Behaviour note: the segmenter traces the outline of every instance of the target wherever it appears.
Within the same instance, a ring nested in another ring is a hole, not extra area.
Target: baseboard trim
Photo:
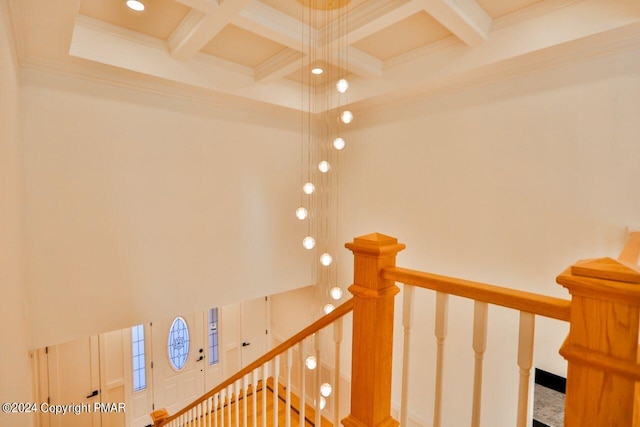
[[[532,425],[532,427],[550,427],[550,426],[534,419]]]
[[[535,383],[540,385],[551,389],[564,394],[566,393],[566,378],[562,377],[540,369],[536,368],[535,371]]]

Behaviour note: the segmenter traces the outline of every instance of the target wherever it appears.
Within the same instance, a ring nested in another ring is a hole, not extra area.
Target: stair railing
[[[291,368],[293,363],[292,348],[297,345],[302,356],[302,342],[315,334],[314,343],[318,371],[320,370],[319,335],[324,328],[332,325],[337,348],[342,340],[342,317],[352,311],[354,303],[352,298],[332,311],[268,352],[178,412],[170,416],[165,409],[156,410],[151,415],[155,427],[171,427],[250,426],[257,427],[259,417],[263,427],[268,425],[279,426],[279,393],[280,357],[285,357],[286,375],[287,381],[285,393],[285,425],[289,427],[291,423]],[[321,421],[320,394],[320,384],[314,384],[314,389],[310,393],[315,399],[315,425],[320,426]],[[270,424],[267,419],[267,387],[270,382],[272,390],[273,419]],[[304,359],[300,358],[302,383],[300,394],[306,396]],[[299,403],[300,420],[305,420],[306,402],[301,396]],[[262,387],[261,411],[258,410],[257,387],[260,382]],[[340,385],[338,381],[334,386],[334,393],[339,392]],[[251,412],[247,409],[248,400],[251,400]],[[249,424],[248,416],[249,412],[253,414]],[[253,399],[246,398],[253,393]],[[272,376],[268,373],[272,368]]]
[[[346,426],[395,426],[399,423],[392,418],[390,405],[392,332],[386,325],[393,324],[393,296],[399,291],[394,282],[405,283],[403,322],[405,331],[401,418],[401,425],[408,426],[408,378],[414,288],[426,288],[436,292],[435,329],[437,352],[435,395],[433,427],[442,426],[441,407],[444,345],[446,337],[448,294],[474,299],[473,349],[475,358],[471,426],[479,426],[482,395],[482,362],[486,346],[488,305],[492,304],[518,310],[520,314],[517,364],[520,374],[516,426],[527,426],[529,377],[532,364],[535,315],[539,315],[569,322],[570,331],[559,353],[568,361],[567,388],[565,407],[565,427],[579,427],[588,425],[634,427],[640,426],[640,403],[636,403],[634,420],[634,399],[639,402],[640,365],[638,361],[638,347],[640,316],[640,269],[637,264],[640,251],[640,233],[632,233],[618,260],[606,258],[578,262],[557,277],[557,282],[567,288],[573,297],[571,301],[532,293],[395,267],[395,255],[405,247],[392,237],[376,234],[361,236],[345,246],[354,253],[354,284],[350,289],[354,295],[351,413],[342,423]]]
[[[354,253],[354,282],[350,288],[353,298],[277,347],[171,417],[163,410],[153,412],[154,426],[200,426],[207,415],[220,409],[238,389],[236,384],[252,374],[256,384],[256,372],[261,368],[266,381],[269,362],[274,362],[277,377],[278,357],[287,351],[287,368],[290,372],[290,348],[353,310],[353,327],[350,413],[341,423],[346,427],[393,427],[400,424],[391,414],[391,388],[394,314],[394,297],[400,291],[395,282],[405,283],[403,322],[405,339],[404,344],[401,418],[403,426],[409,426],[407,409],[413,298],[415,287],[436,291],[435,329],[437,353],[433,427],[442,426],[441,409],[444,353],[447,331],[448,295],[454,295],[474,300],[473,348],[475,359],[471,426],[479,426],[482,400],[482,366],[486,345],[488,304],[519,310],[520,314],[517,363],[519,371],[517,426],[525,426],[528,419],[528,388],[533,356],[533,344],[536,315],[569,322],[570,331],[559,352],[568,362],[565,427],[600,426],[640,427],[640,369],[638,344],[640,324],[640,269],[637,264],[640,253],[640,233],[632,233],[619,259],[604,258],[577,262],[557,277],[557,282],[567,288],[572,296],[572,301],[497,286],[396,267],[396,254],[406,247],[395,238],[376,233],[356,238],[345,246]],[[342,330],[337,327],[333,338],[341,342]],[[320,408],[316,405],[316,425],[320,424]],[[338,424],[338,409],[334,408],[334,427]],[[231,405],[227,405],[227,419],[231,418]],[[277,425],[277,405],[274,409],[274,425]],[[304,419],[305,404],[301,404],[301,419]],[[305,396],[303,374],[301,395]],[[236,426],[242,425],[236,412]]]

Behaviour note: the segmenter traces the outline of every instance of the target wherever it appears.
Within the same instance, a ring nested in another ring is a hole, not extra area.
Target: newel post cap
[[[154,426],[159,426],[163,421],[169,417],[168,411],[164,408],[162,408],[152,412],[150,416],[151,416]]]
[[[599,279],[611,280],[619,282],[631,283],[636,284],[640,284],[640,267],[626,262],[607,257],[596,259],[584,260],[576,262],[571,268],[571,273],[574,275]]]
[[[602,300],[616,301],[625,305],[640,306],[640,267],[623,261],[610,258],[600,258],[596,259],[582,260],[577,262],[557,277],[557,282],[569,290],[572,295]]]
[[[397,238],[378,233],[372,233],[366,235],[354,238],[353,242],[345,244],[345,247],[350,250],[355,254],[378,255],[383,255],[394,254],[406,248],[406,245],[398,242]]]

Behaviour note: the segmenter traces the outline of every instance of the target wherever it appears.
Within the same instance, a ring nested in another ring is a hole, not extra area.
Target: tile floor
[[[534,407],[533,416],[534,420],[539,421],[538,426],[559,427],[563,427],[564,415],[564,394],[538,384],[535,384],[534,399]]]

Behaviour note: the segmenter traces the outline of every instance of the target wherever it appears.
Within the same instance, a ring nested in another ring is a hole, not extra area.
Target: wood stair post
[[[345,246],[354,253],[354,284],[348,288],[354,296],[351,400],[351,414],[341,422],[347,427],[378,427],[397,426],[399,422],[391,417],[391,386],[394,314],[394,296],[400,291],[393,280],[382,279],[380,272],[384,267],[394,267],[397,253],[405,248],[405,244],[399,244],[396,238],[376,233],[356,238]]]
[[[634,401],[634,390],[636,381],[640,380],[640,366],[637,362],[640,313],[640,269],[637,265],[609,258],[579,261],[557,277],[557,282],[567,288],[572,295],[569,334],[559,352],[568,362],[567,383],[565,407],[565,427],[602,426],[633,427]]]
[[[153,427],[157,427],[161,426],[163,421],[167,419],[169,416],[168,412],[165,408],[161,408],[161,409],[156,410],[151,413],[151,417],[153,422]]]

